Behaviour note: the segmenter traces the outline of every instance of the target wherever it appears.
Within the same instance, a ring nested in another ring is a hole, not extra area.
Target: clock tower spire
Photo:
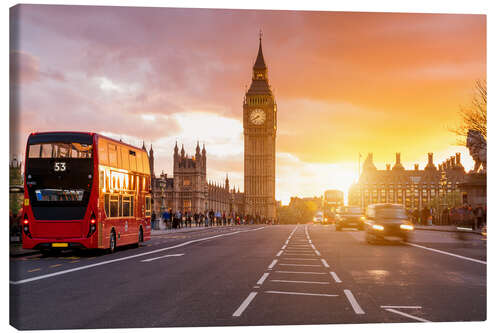
[[[245,200],[245,213],[257,217],[272,219],[276,219],[275,197],[276,139],[277,117],[277,108],[275,98],[272,92],[268,77],[268,69],[264,59],[262,48],[262,31],[259,33],[259,48],[253,68],[252,83],[246,92],[243,106],[244,142],[244,153],[245,157],[244,166]]]

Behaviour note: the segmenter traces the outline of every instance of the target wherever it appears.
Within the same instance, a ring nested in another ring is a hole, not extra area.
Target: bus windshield
[[[92,158],[92,144],[88,144],[75,142],[68,143],[62,142],[52,142],[48,143],[38,143],[29,145],[28,158]]]

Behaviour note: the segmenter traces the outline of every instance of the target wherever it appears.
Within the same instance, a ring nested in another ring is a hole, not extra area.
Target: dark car
[[[371,243],[377,240],[389,240],[400,239],[404,241],[408,241],[413,232],[414,228],[413,224],[410,222],[403,206],[398,204],[372,204],[367,207],[365,225],[365,235],[367,243]]]
[[[345,206],[339,208],[337,212],[336,219],[336,230],[339,231],[345,228],[356,228],[363,231],[365,218],[361,207],[351,206]]]

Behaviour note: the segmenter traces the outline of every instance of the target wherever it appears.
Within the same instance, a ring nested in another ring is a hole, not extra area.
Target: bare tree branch
[[[474,88],[474,94],[471,103],[466,106],[461,106],[459,113],[462,122],[454,128],[449,129],[451,132],[457,135],[457,144],[461,145],[465,145],[468,131],[472,129],[478,131],[487,139],[487,89],[486,80],[476,80]]]

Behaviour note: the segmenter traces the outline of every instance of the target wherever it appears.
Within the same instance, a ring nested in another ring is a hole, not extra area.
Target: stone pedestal
[[[486,187],[487,182],[486,178],[486,174],[469,174],[465,176],[464,182],[463,182],[458,185],[462,192],[463,204],[471,205],[472,208],[475,208],[479,206],[486,206],[487,200],[487,191]]]

